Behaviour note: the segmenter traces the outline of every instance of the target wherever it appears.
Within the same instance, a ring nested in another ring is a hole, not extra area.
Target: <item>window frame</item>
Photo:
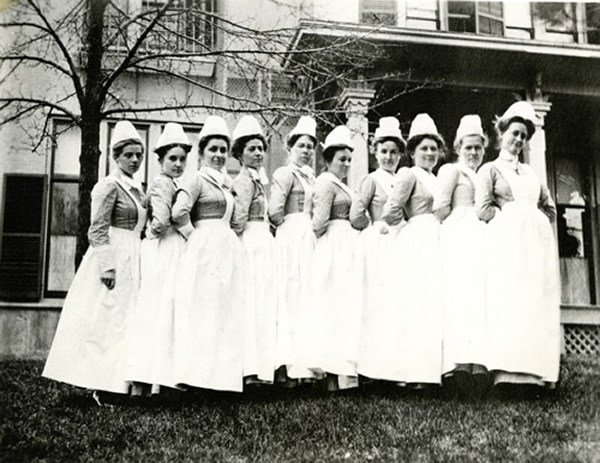
[[[475,32],[467,31],[450,30],[450,18],[461,18],[466,19],[466,15],[462,15],[450,12],[450,2],[447,0],[444,1],[445,7],[445,29],[449,32],[468,34],[482,35],[488,37],[506,37],[506,23],[504,15],[504,6],[502,1],[491,2],[489,1],[484,2],[477,0],[461,1],[461,3],[468,3],[473,4],[474,8]],[[481,17],[482,17],[491,21],[496,21],[501,23],[502,27],[502,31],[501,35],[490,34],[481,32]],[[481,3],[499,3],[501,10],[500,16],[494,16],[493,14],[481,11]]]
[[[398,26],[399,15],[398,14],[398,4],[397,0],[388,0],[393,6],[393,11],[389,11],[384,8],[377,8],[369,7],[369,5],[364,5],[370,0],[360,0],[359,5],[359,24],[369,25],[376,26],[386,26],[391,27]],[[387,22],[375,23],[363,20],[363,14],[393,14],[393,21],[390,25]]]

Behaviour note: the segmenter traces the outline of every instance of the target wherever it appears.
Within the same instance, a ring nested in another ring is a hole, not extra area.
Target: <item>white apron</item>
[[[309,312],[311,301],[311,264],[316,240],[312,227],[311,217],[312,205],[312,187],[306,179],[292,168],[293,173],[304,189],[304,211],[286,215],[283,223],[277,228],[276,239],[278,258],[278,285],[279,291],[277,319],[277,342],[276,367],[286,365],[287,375],[291,379],[308,378],[315,376],[301,361],[301,354],[305,348],[299,333],[300,326],[304,325]]]
[[[518,382],[553,383],[558,381],[560,353],[560,288],[558,276],[557,249],[551,224],[548,219],[537,207],[540,191],[540,184],[532,169],[526,165],[521,165],[524,175],[518,175],[497,161],[496,166],[510,185],[514,201],[506,204],[488,224],[487,251],[488,368],[502,372],[496,381]]]
[[[457,206],[442,224],[440,234],[440,244],[442,260],[444,320],[443,355],[443,373],[449,373],[459,364],[469,364],[486,365],[487,329],[486,317],[485,238],[486,227],[484,222],[480,221],[476,214],[474,206]],[[466,174],[474,186],[476,182],[475,172],[459,163],[457,167]]]
[[[241,392],[243,388],[243,327],[243,265],[241,243],[229,225],[233,209],[233,196],[208,173],[201,173],[203,177],[223,191],[227,205],[223,218],[194,221],[195,230],[190,234],[181,261],[176,284],[174,326],[175,333],[174,354],[174,383],[202,388]]]
[[[140,238],[146,219],[146,210],[135,195],[131,194],[129,187],[118,178],[117,182],[134,202],[137,209],[137,223],[133,231],[110,226],[109,233],[111,251],[115,260],[115,287],[110,291],[101,281],[101,272],[93,247],[88,248],[65,299],[55,337],[42,376],[84,388],[119,393],[129,393],[128,373],[126,367],[127,345],[126,341],[128,330],[136,305],[140,281]]]

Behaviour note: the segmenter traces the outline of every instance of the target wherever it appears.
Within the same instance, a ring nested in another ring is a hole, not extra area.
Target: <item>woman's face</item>
[[[139,170],[143,157],[143,149],[141,145],[137,144],[128,144],[123,149],[119,155],[115,158],[115,162],[122,172],[131,177]]]
[[[393,141],[389,140],[388,141],[377,143],[376,148],[376,157],[379,167],[387,172],[394,174],[397,168],[401,158],[401,152],[398,144]]]
[[[162,171],[165,174],[173,178],[177,178],[181,176],[185,170],[187,158],[187,153],[181,146],[176,146],[171,148],[166,152],[161,161]]]
[[[336,151],[331,162],[327,166],[328,172],[332,173],[340,179],[345,179],[347,176],[350,168],[352,157],[352,151],[347,148],[340,148],[336,150]]]
[[[484,144],[482,138],[477,135],[468,135],[463,137],[460,143],[459,158],[461,162],[472,170],[476,170],[482,163],[484,151]]]
[[[299,136],[293,146],[289,149],[290,157],[291,161],[295,164],[301,167],[308,164],[311,160],[314,154],[315,150],[315,145],[311,137],[307,135]]]
[[[218,138],[211,138],[208,142],[201,155],[201,159],[206,166],[220,171],[225,165],[228,153],[228,145],[225,140]]]
[[[515,121],[516,122],[511,122],[507,129],[501,134],[501,148],[514,155],[520,154],[527,140],[528,133],[526,125],[523,123]]]
[[[264,145],[262,140],[256,138],[248,141],[245,145],[242,154],[242,158],[241,160],[244,165],[251,168],[258,169],[263,165],[264,157]]]
[[[415,166],[420,167],[430,172],[437,163],[440,155],[438,145],[436,141],[430,138],[424,138],[415,149],[413,156]]]

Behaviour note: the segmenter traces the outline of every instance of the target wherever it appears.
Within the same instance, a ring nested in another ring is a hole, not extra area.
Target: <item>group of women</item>
[[[495,122],[501,143],[499,158],[480,167],[488,141],[478,115],[463,116],[454,143],[459,161],[445,164],[433,175],[446,148],[433,120],[425,113],[414,118],[406,143],[395,117],[382,118],[373,138],[379,168],[363,179],[356,193],[345,184],[353,153],[352,133],[344,126],[335,127],[325,139],[322,154],[327,169],[316,178],[311,167],[317,144],[315,119],[304,115],[286,139],[290,162],[273,173],[269,196],[263,166],[268,144],[259,122],[252,116],[241,117],[231,136],[223,118],[209,115],[200,133],[199,148],[202,166],[188,181],[179,183],[191,145],[180,124],[167,124],[155,149],[163,170],[144,193],[133,177],[144,155],[144,146],[132,123],[118,122],[110,147],[118,168],[93,189],[90,246],[71,285],[44,372],[46,377],[96,391],[147,394],[159,386],[238,391],[255,384],[324,382],[329,390],[357,387],[359,378],[388,381],[417,388],[440,383],[444,377],[485,377],[497,383],[520,383],[551,387],[558,381],[560,348],[557,254],[551,222],[556,212],[547,190],[530,167],[518,160],[535,130],[535,112],[527,102],[517,102]],[[239,160],[242,168],[233,181],[224,170],[229,153]],[[397,168],[406,152],[413,167]]]

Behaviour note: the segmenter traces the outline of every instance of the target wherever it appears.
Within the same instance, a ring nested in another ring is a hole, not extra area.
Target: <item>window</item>
[[[587,39],[587,43],[594,44],[600,44],[600,3],[585,3],[586,31]]]
[[[212,49],[215,43],[216,30],[215,26],[216,0],[174,0],[152,32],[148,35],[142,47],[141,52],[155,53],[163,51],[190,53],[204,53]],[[113,39],[108,45],[114,49],[128,49],[137,37],[140,30],[150,22],[154,16],[153,12],[158,12],[165,4],[167,0],[141,0],[141,7],[142,13],[149,13],[133,24],[128,23],[129,18],[122,11],[110,6],[108,10],[106,34]]]
[[[554,2],[535,2],[535,13],[537,17],[544,21],[545,29],[546,32],[575,35],[575,11],[572,3]]]
[[[46,180],[45,175],[19,175],[6,174],[4,181],[5,188],[4,195],[4,219],[1,239],[0,260],[0,299],[10,301],[38,301],[41,297],[44,208]]]
[[[561,295],[563,304],[596,304],[596,297],[594,285],[594,267],[592,229],[592,210],[589,203],[584,167],[585,163],[574,153],[561,153],[555,156],[555,177],[557,208],[557,239],[559,248],[561,281]]]
[[[78,206],[80,135],[80,129],[61,121],[56,121],[54,127],[54,144],[52,154],[52,165],[50,179],[49,224],[47,246],[45,293],[46,297],[64,297],[71,283],[75,273],[75,260],[78,218]]]
[[[360,9],[360,20],[361,24],[378,25],[384,25],[393,26],[397,25],[397,9],[396,0],[361,0]]]
[[[469,1],[448,1],[448,27],[449,31],[475,33],[492,36],[504,36],[503,6],[501,2],[481,1],[477,2]]]

